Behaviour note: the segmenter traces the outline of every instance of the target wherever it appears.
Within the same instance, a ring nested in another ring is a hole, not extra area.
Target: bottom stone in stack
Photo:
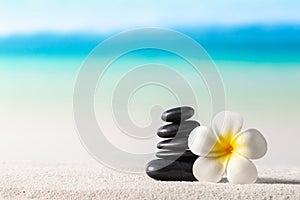
[[[192,169],[194,162],[196,158],[185,161],[181,161],[179,160],[173,161],[162,159],[156,159],[149,162],[146,167],[146,171],[147,175],[154,179],[164,181],[196,181],[196,179],[193,174]]]

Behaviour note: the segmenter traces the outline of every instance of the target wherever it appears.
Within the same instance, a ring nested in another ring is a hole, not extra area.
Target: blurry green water
[[[32,57],[1,57],[0,62],[0,107],[1,133],[6,139],[0,141],[1,157],[8,159],[22,158],[27,159],[36,159],[42,156],[58,159],[87,159],[87,155],[83,150],[79,142],[74,128],[72,108],[72,98],[75,80],[85,57]],[[226,109],[239,112],[245,117],[245,127],[255,127],[261,130],[268,139],[270,151],[266,158],[260,162],[268,164],[300,163],[297,149],[300,129],[299,125],[300,101],[300,62],[288,62],[284,60],[274,62],[229,60],[215,60],[216,66],[220,73],[224,84],[226,97]],[[156,62],[173,67],[193,84],[199,83],[195,90],[199,95],[203,104],[199,106],[199,119],[204,125],[210,122],[211,102],[209,94],[203,81],[195,80],[200,76],[194,76],[193,69],[185,62],[177,58],[139,58],[129,57],[119,61],[118,65],[112,66],[106,73],[106,81],[116,81],[132,66],[150,62]],[[172,105],[177,103],[172,96],[164,96],[164,89],[145,89],[152,93],[144,98],[167,99]],[[144,96],[137,96],[133,103],[137,104]],[[96,99],[103,94],[96,92]],[[137,119],[142,115],[137,113]],[[23,140],[22,146],[18,143]],[[150,77],[156,74],[149,74]],[[117,67],[123,66],[123,69]],[[39,149],[40,153],[35,150]]]

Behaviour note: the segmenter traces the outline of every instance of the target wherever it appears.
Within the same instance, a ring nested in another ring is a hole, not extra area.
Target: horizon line
[[[59,30],[45,30],[19,31],[8,33],[0,33],[0,38],[12,37],[19,36],[24,36],[45,35],[87,35],[92,36],[90,35],[106,36],[113,35],[118,33],[137,29],[142,28],[150,28],[148,27],[154,28],[171,29],[177,31],[190,31],[195,30],[208,32],[206,31],[221,30],[238,30],[250,28],[257,29],[274,29],[293,28],[300,29],[300,23],[251,23],[247,24],[230,24],[232,25],[224,24],[197,25],[177,26],[170,27],[162,26],[140,26],[121,29],[121,28],[108,31],[103,31],[88,29],[84,30],[82,29],[65,31]]]

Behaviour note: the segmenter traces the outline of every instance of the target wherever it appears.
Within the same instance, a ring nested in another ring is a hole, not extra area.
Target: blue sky
[[[122,30],[128,28],[147,26],[178,27],[203,26],[223,26],[255,24],[300,24],[300,16],[299,12],[300,4],[300,0],[249,0],[245,1],[235,0],[218,1],[208,0],[189,0],[185,1],[165,0],[160,1],[146,0],[141,1],[135,0],[115,0],[107,1],[87,0],[83,1],[75,0],[66,0],[62,1],[58,0],[11,0],[13,1],[0,0],[0,35],[4,35],[40,32],[98,32],[103,33]]]

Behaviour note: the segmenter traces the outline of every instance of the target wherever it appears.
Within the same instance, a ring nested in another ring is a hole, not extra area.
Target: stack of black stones
[[[152,178],[157,180],[166,181],[194,181],[196,180],[192,172],[192,167],[194,162],[198,157],[191,152],[188,148],[188,137],[193,129],[200,125],[197,121],[189,120],[194,114],[194,109],[190,107],[185,106],[171,109],[166,111],[162,114],[161,119],[166,122],[171,122],[163,126],[158,129],[157,134],[159,137],[164,139],[156,145],[159,150],[156,154],[157,159],[150,161],[147,165],[146,169],[146,173]]]

